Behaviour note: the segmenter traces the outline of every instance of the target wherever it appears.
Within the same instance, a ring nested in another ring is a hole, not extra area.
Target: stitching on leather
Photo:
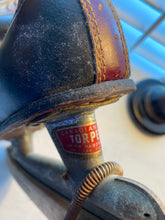
[[[98,83],[102,81],[102,76],[104,81],[105,79],[106,68],[105,65],[105,61],[102,44],[101,38],[99,30],[96,19],[93,9],[89,0],[80,0],[81,3],[88,21],[89,27],[92,37],[94,44],[95,51],[95,55],[97,66],[97,70],[98,76],[97,81]]]
[[[129,61],[129,57],[126,43],[124,35],[121,24],[119,18],[119,17],[113,5],[110,1],[111,0],[108,0],[110,6],[114,15],[114,17],[117,23],[121,39],[124,53],[125,57],[126,68],[126,72],[124,78],[127,78],[129,75],[129,67],[130,69]]]

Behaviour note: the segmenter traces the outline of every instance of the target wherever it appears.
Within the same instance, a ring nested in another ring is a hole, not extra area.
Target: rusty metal
[[[10,171],[23,190],[28,196],[31,200],[41,211],[49,220],[55,220],[64,219],[66,211],[70,201],[62,195],[58,193],[49,186],[44,185],[39,181],[27,172],[21,168],[21,166],[14,160],[8,155],[7,156],[7,160]],[[82,210],[79,216],[79,220],[89,219],[92,220],[97,220],[101,219],[97,217],[89,212],[85,210]]]
[[[24,134],[25,135],[22,135],[16,138],[11,139],[13,147],[15,145],[19,146],[19,148],[23,155],[28,155],[31,151],[32,153],[32,137],[33,133],[29,130],[31,129],[26,129],[26,130]]]
[[[75,91],[69,93],[71,96],[64,94],[63,101],[55,107],[45,116],[42,113],[40,119],[38,115],[30,124],[36,125],[37,121],[42,122],[46,120],[45,124],[59,152],[64,163],[64,165],[57,161],[44,158],[33,153],[27,154],[22,145],[32,142],[24,136],[12,140],[12,147],[8,150],[9,158],[15,162],[26,172],[41,184],[43,184],[52,190],[71,200],[81,185],[85,183],[89,189],[89,187],[85,182],[89,180],[86,176],[90,175],[91,170],[97,170],[97,173],[93,171],[95,182],[97,183],[101,181],[93,191],[86,199],[83,207],[94,215],[102,219],[129,219],[153,219],[164,220],[165,216],[165,212],[164,207],[157,197],[149,190],[144,186],[134,181],[114,175],[110,175],[102,181],[101,180],[105,173],[109,173],[110,170],[106,170],[104,163],[99,135],[94,112],[95,108],[105,104],[103,100],[106,96],[111,103],[114,98],[114,96],[118,98],[126,92],[130,92],[129,87],[133,88],[132,84],[123,89],[121,82],[116,82],[114,87],[108,89],[108,84],[106,83],[99,86],[100,90],[97,90],[98,86],[90,88],[83,94],[79,89],[75,98]],[[77,103],[81,104],[79,109]],[[103,85],[107,86],[105,90]],[[74,102],[70,102],[71,98]],[[97,169],[99,165],[101,169]],[[96,180],[98,173],[98,181]],[[76,209],[72,209],[77,213]],[[53,100],[51,104],[53,107]],[[49,111],[50,106],[47,107]]]
[[[85,177],[90,169],[98,165],[99,164],[103,163],[103,159],[101,145],[96,122],[94,111],[86,111],[71,113],[65,116],[59,118],[50,123],[46,123],[46,126],[58,150],[63,161],[66,166],[69,173],[74,180],[81,182],[83,177]],[[96,145],[98,145],[99,148],[96,148]],[[60,137],[60,133],[62,133],[61,135]],[[94,143],[94,147],[92,146]],[[76,152],[76,148],[78,149]],[[78,140],[75,139],[78,138]],[[78,171],[77,169],[78,166]]]
[[[148,219],[157,220],[164,220],[165,216],[165,210],[163,205],[157,197],[148,188],[141,184],[135,181],[122,177],[111,175],[102,181],[89,196],[86,200],[83,207],[90,212],[102,219],[108,220],[110,219],[115,220],[122,219],[129,220],[133,219],[144,220]],[[66,172],[66,168],[61,162],[54,159],[46,158],[32,153],[26,156],[22,154],[21,150],[19,148],[18,142],[13,142],[13,146],[8,149],[9,160],[12,160],[11,172],[21,186],[30,197],[48,217],[53,216],[55,217],[54,209],[52,208],[52,204],[49,205],[49,201],[47,201],[48,205],[44,207],[42,202],[36,202],[34,196],[36,192],[37,195],[36,189],[32,194],[30,188],[29,181],[35,184],[36,188],[41,188],[42,183],[48,189],[53,190],[49,197],[58,200],[58,196],[52,192],[58,193],[67,199],[71,200],[78,187],[80,183],[72,179],[69,174],[67,180],[62,177]],[[24,185],[20,176],[26,174],[27,184],[26,183],[26,179]],[[54,219],[53,217],[48,219]],[[17,173],[17,168],[19,170]]]
[[[122,176],[123,175],[123,171],[122,169],[117,163],[113,162],[106,162],[106,163],[99,165],[91,170],[82,182],[78,189],[74,195],[73,197],[67,213],[65,217],[65,220],[75,220],[77,217],[86,199],[93,190],[97,187],[100,182],[104,180],[107,176],[115,174],[118,175]]]
[[[36,61],[40,60],[40,66],[45,65],[44,61],[51,54],[49,49],[62,45],[65,41],[56,41],[63,38],[63,31],[60,26],[55,26],[55,31],[51,32],[53,36],[46,45],[47,37],[43,32],[42,36],[38,35],[36,41],[33,59],[34,63],[32,70],[25,67],[24,72],[28,73],[29,80],[28,87],[19,87],[19,80],[13,81],[13,86],[16,86],[16,91],[20,91],[23,97],[27,96],[25,102],[20,101],[18,108],[12,110],[10,114],[2,120],[0,128],[0,138],[11,138],[12,147],[8,149],[9,162],[11,167],[16,169],[11,169],[17,180],[23,187],[30,197],[36,201],[26,181],[30,184],[36,182],[33,185],[33,193],[35,184],[43,189],[42,191],[49,189],[54,192],[58,193],[70,200],[73,198],[70,208],[65,219],[76,219],[84,202],[84,208],[89,211],[87,213],[88,218],[95,215],[102,219],[154,219],[163,220],[165,217],[164,207],[154,194],[145,187],[136,182],[125,178],[119,177],[123,172],[119,165],[115,163],[104,163],[98,129],[95,117],[94,110],[98,107],[115,102],[124,95],[130,93],[136,89],[133,80],[126,79],[129,74],[129,58],[122,29],[117,14],[109,1],[102,3],[98,10],[94,10],[97,2],[81,1],[83,12],[80,8],[80,15],[84,14],[82,22],[78,22],[88,27],[87,35],[90,50],[89,59],[84,59],[83,63],[78,64],[78,53],[81,48],[77,47],[76,52],[77,60],[72,71],[71,67],[70,56],[57,63],[61,69],[65,69],[62,79],[54,62],[48,62],[47,67],[52,64],[52,67],[47,71],[42,72],[44,68],[40,71],[36,68]],[[42,123],[45,124],[60,154],[64,164],[58,162],[54,160],[47,159],[32,153],[32,138],[30,130],[25,127],[30,125],[35,126]],[[22,1],[19,1],[20,6],[15,21],[8,32],[7,38],[9,42],[12,37],[13,30],[18,29],[18,26],[26,26],[18,33],[14,32],[19,40],[22,33],[29,32],[30,27],[31,33],[35,33],[36,29],[33,23],[39,24],[38,27],[44,26],[49,10],[53,16],[53,11],[51,6],[43,1],[39,4],[37,18],[33,7],[29,7],[29,11],[34,15],[36,23],[31,20],[28,26],[26,16],[21,17],[19,12],[22,10],[24,16],[28,11]],[[59,51],[56,61],[65,53],[66,49],[71,48],[75,51],[73,37],[67,37],[68,44],[64,49]],[[86,80],[89,71],[86,71],[83,64],[88,62],[91,57],[91,63],[95,68],[91,72],[92,79]],[[46,208],[37,198],[37,203],[48,217],[53,216],[54,209]],[[2,4],[5,3],[11,11],[4,13],[12,13],[12,9],[17,0],[10,1],[6,0],[0,3],[0,13]],[[78,78],[82,79],[80,74],[75,74],[80,67],[84,70],[81,72],[85,84],[79,83],[74,87],[74,79]],[[102,46],[102,42],[113,51],[117,52],[115,57],[110,58],[108,50]],[[9,51],[18,59],[22,53],[17,46],[15,50]],[[49,55],[41,56],[38,60],[38,48],[44,51],[48,48]],[[36,79],[38,83],[34,86],[33,74],[41,72]],[[63,24],[68,20],[68,16],[73,17],[70,13],[65,16]],[[55,84],[52,85],[51,77],[58,79]],[[23,63],[30,62],[28,57],[24,60],[23,58]],[[18,67],[21,71],[17,71],[19,76],[23,69]],[[68,82],[67,85],[62,86],[62,82]],[[102,28],[102,23],[105,23],[106,28]],[[110,3],[110,8],[106,8],[108,2]],[[55,71],[48,71],[51,69],[57,70],[57,76]],[[100,34],[109,41],[102,39]],[[81,43],[82,49],[87,48]],[[67,10],[64,12],[70,12],[67,4]],[[56,28],[61,31],[56,34]],[[100,84],[93,84],[95,80]],[[41,29],[36,28],[39,34]],[[11,71],[15,72],[12,65]],[[26,37],[21,39],[23,43]],[[20,62],[13,64],[18,66]],[[13,172],[13,170],[19,170],[19,172]],[[5,79],[9,78],[10,82],[10,74]],[[57,9],[55,4],[53,9]],[[42,9],[46,7],[46,12]],[[55,20],[50,20],[53,24]],[[71,26],[67,26],[69,31]],[[116,38],[111,38],[112,34]],[[55,60],[53,55],[51,60]],[[48,197],[52,197],[51,192]],[[41,187],[42,184],[47,187]],[[15,42],[11,40],[16,45],[17,41]],[[28,97],[29,92],[32,94]],[[34,97],[32,93],[36,93]],[[81,31],[79,36],[82,36]],[[29,77],[32,73],[32,78]],[[93,213],[88,215],[89,212]]]

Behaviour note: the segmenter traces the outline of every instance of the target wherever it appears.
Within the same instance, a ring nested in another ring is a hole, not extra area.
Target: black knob
[[[152,79],[148,79],[148,80],[141,81],[141,82],[137,84],[137,90],[131,95],[130,102],[131,111],[133,116],[140,125],[147,130],[152,133],[159,134],[165,134],[165,83],[162,82],[157,80]]]

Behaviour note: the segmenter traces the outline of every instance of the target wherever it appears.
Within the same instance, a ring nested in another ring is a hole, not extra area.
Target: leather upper
[[[97,82],[100,83],[100,82],[114,80],[127,78],[129,75],[129,60],[127,48],[122,28],[120,23],[119,18],[112,4],[109,0],[104,1],[100,0],[80,0],[85,16],[86,16],[93,44],[96,62],[97,72]]]
[[[20,3],[13,20],[0,48],[0,122],[4,121],[8,116],[13,114],[26,105],[38,99],[48,95],[90,85],[94,83],[99,83],[104,81],[124,78],[128,77],[129,71],[129,63],[128,56],[120,24],[109,1],[93,0],[45,0],[25,0]]]

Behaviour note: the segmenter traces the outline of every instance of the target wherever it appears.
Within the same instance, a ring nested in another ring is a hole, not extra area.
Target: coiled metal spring
[[[114,174],[122,176],[123,175],[123,171],[121,167],[115,162],[106,162],[106,163],[99,165],[91,170],[90,172],[83,181],[74,195],[69,208],[65,217],[65,220],[75,220],[79,213],[86,199],[89,195],[101,181],[108,176]]]

